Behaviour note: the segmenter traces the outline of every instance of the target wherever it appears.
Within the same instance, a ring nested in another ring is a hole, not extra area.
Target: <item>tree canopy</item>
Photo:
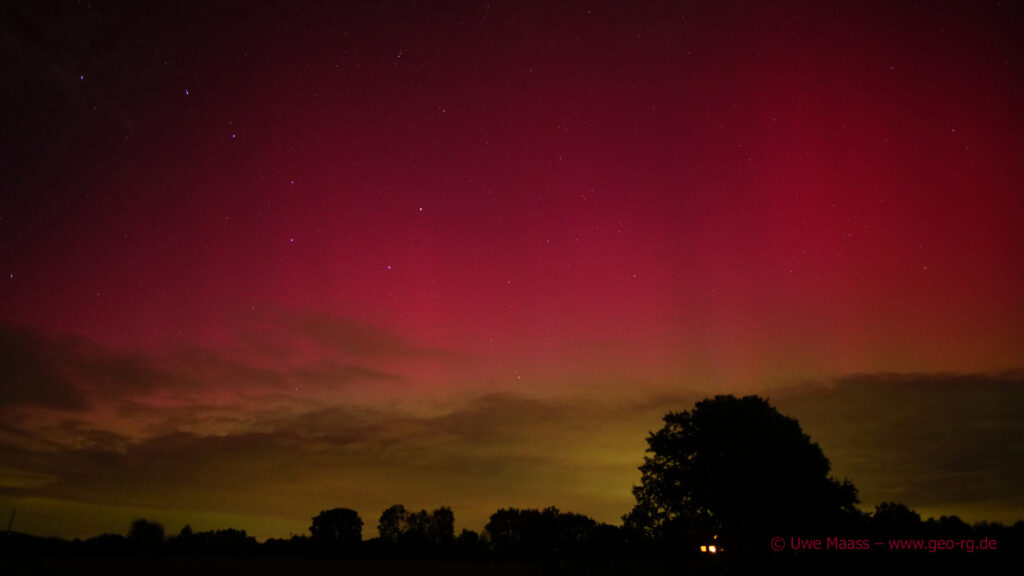
[[[765,544],[755,539],[767,534],[780,534],[796,529],[803,531],[837,526],[856,514],[857,492],[851,483],[830,478],[830,463],[818,445],[804,433],[795,419],[782,415],[763,398],[755,396],[738,397],[718,396],[698,402],[693,410],[666,414],[663,427],[647,437],[648,448],[641,469],[641,484],[632,488],[637,504],[624,519],[626,527],[646,538],[665,541],[681,538],[708,538],[718,533],[733,546]]]
[[[422,510],[418,512],[409,512],[403,505],[399,504],[390,507],[381,514],[378,525],[378,531],[382,540],[392,543],[417,544],[438,546],[451,545],[455,542],[454,527],[454,515],[450,507],[442,507],[429,512]]]
[[[164,538],[164,528],[162,524],[144,519],[135,519],[131,525],[127,537],[130,542],[139,547],[155,547],[160,545]]]
[[[510,508],[499,510],[492,514],[485,529],[494,550],[500,554],[529,558],[535,558],[557,553],[570,553],[588,544],[598,527],[598,523],[585,515],[563,512],[554,507],[548,507],[543,510]]]
[[[313,540],[318,543],[339,546],[358,545],[362,539],[362,530],[363,522],[357,511],[347,508],[336,508],[320,512],[312,521],[310,532]]]

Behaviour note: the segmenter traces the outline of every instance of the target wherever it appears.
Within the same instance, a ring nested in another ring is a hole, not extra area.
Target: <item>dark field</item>
[[[78,574],[177,576],[234,575],[263,575],[322,576],[326,575],[381,576],[467,576],[473,575],[514,576],[527,576],[556,573],[563,574],[634,574],[637,567],[633,566],[619,570],[610,567],[574,570],[561,570],[539,564],[517,563],[419,562],[396,562],[311,558],[200,558],[108,557],[91,556],[87,557],[20,557],[8,558],[5,563],[12,571],[3,570],[8,574],[59,574],[71,576]],[[657,571],[644,570],[644,574],[661,573]]]

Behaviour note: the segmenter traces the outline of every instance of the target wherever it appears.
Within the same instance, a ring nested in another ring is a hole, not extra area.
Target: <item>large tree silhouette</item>
[[[692,411],[667,413],[663,428],[649,436],[640,485],[633,488],[636,506],[624,519],[626,527],[648,538],[681,544],[720,535],[722,547],[768,549],[769,535],[820,533],[825,528],[837,528],[856,515],[857,492],[848,481],[838,482],[830,477],[830,463],[817,444],[804,433],[795,419],[782,415],[761,397],[717,396],[697,403]]]

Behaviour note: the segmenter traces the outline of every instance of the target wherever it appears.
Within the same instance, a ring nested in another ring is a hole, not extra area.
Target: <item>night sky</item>
[[[899,500],[928,515],[1007,521],[1024,518],[1024,291],[1023,13],[1011,2],[386,2],[42,3],[22,0],[0,7],[0,273],[0,514],[17,507],[16,530],[64,537],[123,531],[142,515],[176,529],[244,528],[260,538],[303,533],[317,511],[341,505],[359,510],[372,537],[380,511],[397,502],[414,509],[452,505],[458,526],[479,529],[498,507],[559,507],[615,524],[630,508],[648,431],[659,427],[661,415],[714,393],[763,393],[821,443],[837,474],[857,484],[866,510],[883,500]]]

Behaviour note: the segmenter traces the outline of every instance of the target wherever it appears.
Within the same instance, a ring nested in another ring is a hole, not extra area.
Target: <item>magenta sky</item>
[[[4,9],[3,200],[0,204],[3,451],[0,504],[20,507],[38,532],[91,535],[143,512],[174,524],[235,524],[264,537],[302,531],[319,508],[356,506],[372,529],[382,508],[399,501],[415,508],[453,504],[458,522],[477,529],[496,507],[556,505],[613,522],[628,509],[646,432],[666,410],[687,408],[700,394],[770,389],[853,374],[912,373],[942,389],[936,414],[960,402],[967,389],[929,375],[985,374],[971,381],[986,400],[964,418],[987,422],[1017,392],[1024,345],[1022,199],[1021,14],[995,3],[808,2],[655,4],[483,3],[381,7],[373,1],[355,7],[246,4],[42,8],[29,2]],[[891,493],[926,511],[981,516],[992,510],[1024,510],[1018,490],[992,495],[915,497],[905,478],[937,475],[935,462],[877,481],[859,481],[856,438],[839,439],[830,455],[871,504]],[[1010,443],[979,474],[1017,478],[1020,447]],[[839,399],[855,419],[871,418],[877,406]],[[816,437],[830,438],[843,423],[824,419]],[[908,385],[887,375],[884,387]]]

